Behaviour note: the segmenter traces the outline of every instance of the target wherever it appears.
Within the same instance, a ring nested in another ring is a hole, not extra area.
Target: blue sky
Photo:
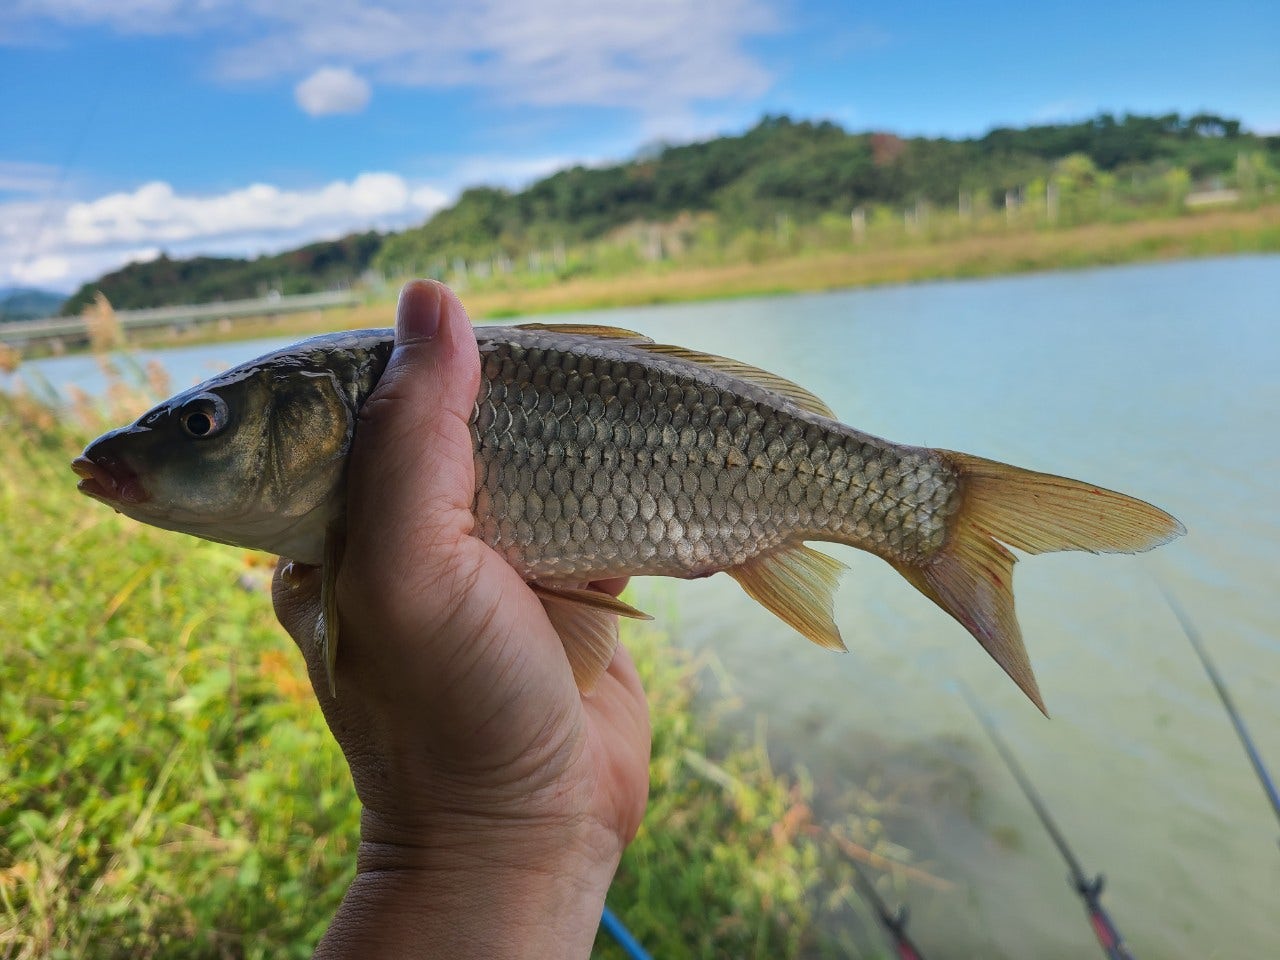
[[[620,160],[656,141],[677,142],[743,130],[767,111],[834,120],[849,128],[931,135],[978,135],[993,126],[1078,119],[1098,112],[1219,111],[1260,132],[1280,132],[1280,5],[1274,2],[1164,3],[903,2],[870,4],[832,0],[391,0],[362,4],[318,0],[9,0],[0,7],[0,285],[27,283],[63,290],[135,258],[196,253],[253,254],[369,227],[390,228],[420,221],[471,183],[519,185],[569,163]]]

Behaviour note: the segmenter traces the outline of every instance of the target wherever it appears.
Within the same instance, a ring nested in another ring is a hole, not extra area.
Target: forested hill
[[[288,252],[251,259],[200,257],[176,260],[163,255],[151,261],[130,264],[80,287],[63,306],[63,315],[77,314],[93,301],[95,292],[101,290],[116,309],[133,309],[165,305],[199,303],[260,297],[271,291],[287,294],[315,292],[350,284],[368,270],[384,239],[376,231],[350,235],[335,241],[314,243]]]
[[[836,124],[767,117],[746,133],[688,145],[654,148],[615,166],[566,168],[517,192],[488,187],[472,188],[421,226],[391,235],[365,234],[253,261],[203,258],[134,264],[83,287],[68,303],[64,312],[76,312],[100,289],[119,308],[255,296],[274,288],[285,293],[310,291],[352,281],[371,266],[389,275],[433,272],[459,260],[510,258],[597,240],[632,223],[667,223],[688,213],[713,217],[720,235],[772,226],[780,216],[801,224],[829,213],[846,217],[855,206],[901,207],[922,202],[953,206],[962,192],[974,203],[998,206],[1009,196],[1055,178],[1065,187],[1101,188],[1137,209],[1196,183],[1221,185],[1238,177],[1243,163],[1254,181],[1274,179],[1280,168],[1280,137],[1259,137],[1241,130],[1239,122],[1212,114],[1114,117],[1106,114],[1079,123],[996,130],[970,140],[904,138],[888,133],[848,133]]]

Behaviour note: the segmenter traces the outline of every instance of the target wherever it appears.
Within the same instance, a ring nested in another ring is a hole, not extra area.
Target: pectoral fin
[[[552,625],[561,639],[577,685],[581,692],[590,693],[611,662],[618,644],[617,618],[621,616],[648,621],[651,617],[611,595],[587,588],[551,586],[539,583],[530,583],[531,588],[539,598]]]
[[[336,699],[336,664],[339,634],[339,618],[337,608],[336,584],[345,543],[345,532],[341,522],[333,522],[326,530],[321,586],[322,624],[321,649],[330,695]]]
[[[847,650],[832,616],[833,596],[840,574],[846,569],[845,565],[801,543],[756,557],[741,565],[725,571],[736,580],[751,597],[812,641],[825,648],[841,651]]]

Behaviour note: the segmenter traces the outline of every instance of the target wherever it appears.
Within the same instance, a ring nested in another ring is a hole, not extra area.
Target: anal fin
[[[845,565],[803,544],[796,544],[753,558],[742,565],[725,570],[739,583],[748,595],[819,646],[838,651],[847,650],[833,618],[833,596],[840,574],[846,569]]]
[[[588,588],[554,586],[535,582],[528,584],[542,603],[549,620],[561,639],[578,688],[583,693],[591,692],[612,661],[618,644],[617,617],[624,616],[634,619],[650,620],[650,616],[609,594]]]

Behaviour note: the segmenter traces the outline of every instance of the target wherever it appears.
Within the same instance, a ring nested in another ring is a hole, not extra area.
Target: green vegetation
[[[295,649],[274,622],[265,588],[270,567],[241,551],[143,527],[77,494],[68,463],[88,435],[137,412],[147,401],[117,383],[105,418],[82,402],[63,420],[30,399],[0,395],[0,648],[0,955],[8,958],[305,957],[321,935],[352,874],[359,813],[344,762],[322,722]],[[866,857],[865,847],[887,847],[876,821],[851,818],[833,827],[815,824],[804,777],[774,774],[759,744],[743,745],[724,732],[709,740],[710,721],[691,712],[693,670],[652,630],[627,635],[651,697],[654,731],[651,807],[640,834],[624,861],[609,900],[647,946],[662,958],[849,956],[847,914],[856,903],[840,848]],[[597,955],[618,958],[619,951],[601,936]]]
[[[376,232],[349,235],[337,241],[315,243],[284,253],[247,260],[232,258],[199,257],[188,259],[172,259],[165,255],[144,263],[132,263],[83,286],[62,305],[63,315],[75,315],[93,303],[96,292],[101,291],[116,309],[133,309],[174,304],[200,303],[261,297],[273,291],[283,294],[311,293],[348,285],[358,280],[369,267],[384,238]]]
[[[1257,193],[1280,182],[1280,138],[1263,139],[1239,132],[1239,123],[1205,114],[1185,119],[1173,114],[1160,117],[1102,116],[1078,124],[997,130],[975,140],[904,139],[888,133],[849,134],[832,123],[795,122],[786,117],[768,117],[744,135],[660,150],[619,165],[561,171],[518,193],[488,188],[471,189],[421,227],[389,236],[374,262],[386,275],[459,273],[459,262],[506,272],[522,257],[533,271],[568,266],[563,246],[613,240],[594,259],[619,261],[592,265],[599,273],[666,257],[704,262],[751,259],[774,253],[775,240],[789,253],[809,243],[829,248],[849,245],[854,212],[861,207],[864,224],[896,219],[910,229],[924,227],[932,208],[960,211],[966,218],[982,219],[989,211],[1044,206],[1044,220],[1062,225],[1164,214],[1181,208],[1192,183],[1221,182]]]
[[[357,282],[370,269],[385,277],[434,276],[461,288],[542,290],[586,279],[618,279],[657,269],[687,270],[762,263],[811,254],[870,253],[994,236],[1059,232],[1082,226],[1178,218],[1207,204],[1247,209],[1275,202],[1280,179],[1280,137],[1260,137],[1241,131],[1239,122],[1209,114],[1119,117],[1106,114],[1079,123],[997,130],[970,140],[902,138],[890,133],[849,133],[833,124],[768,117],[742,135],[650,150],[623,164],[562,170],[518,192],[476,186],[419,227],[384,236],[367,234],[255,261],[202,259],[131,265],[80,289],[63,310],[74,314],[100,289],[117,308],[257,296],[273,289],[290,294]]]
[[[1049,230],[1000,223],[983,232],[948,238],[948,218],[935,217],[921,235],[909,236],[895,222],[875,228],[885,242],[851,250],[809,250],[753,261],[696,266],[669,261],[652,263],[618,276],[582,274],[560,282],[532,282],[529,277],[496,275],[456,285],[473,320],[625,306],[755,296],[951,278],[966,278],[1182,258],[1280,251],[1280,203],[1249,210],[1215,209],[1175,218],[1092,224]],[[395,288],[388,286],[376,297],[354,307],[283,316],[243,319],[226,329],[204,324],[177,335],[168,330],[130,334],[137,344],[170,345],[266,337],[304,336],[335,330],[392,325]]]

